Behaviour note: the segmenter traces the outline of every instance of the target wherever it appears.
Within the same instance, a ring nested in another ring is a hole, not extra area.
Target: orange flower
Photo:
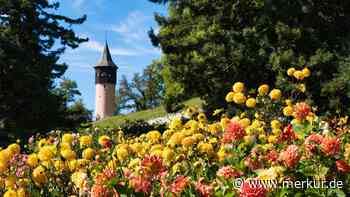
[[[267,189],[263,186],[265,185],[260,184],[259,180],[245,180],[241,186],[240,197],[266,197],[267,195]],[[252,184],[249,183],[254,183],[254,185]]]
[[[340,139],[335,137],[334,138],[330,137],[324,137],[321,144],[321,149],[323,153],[328,156],[333,156],[339,153],[340,147]]]
[[[311,111],[311,107],[307,104],[304,102],[300,102],[302,103],[297,103],[294,107],[294,117],[299,120],[302,120],[308,116]]]
[[[231,166],[225,166],[221,168],[217,171],[216,175],[220,177],[222,177],[226,179],[235,178],[243,175],[243,173],[239,171],[234,170]]]
[[[180,195],[187,186],[189,185],[190,181],[189,177],[183,176],[178,176],[175,180],[170,186],[170,191],[176,195]]]
[[[204,184],[203,183],[204,178],[200,178],[196,183],[195,181],[195,188],[197,192],[199,192],[202,197],[211,197],[213,192],[213,186]]]
[[[164,164],[162,159],[159,156],[155,155],[151,155],[153,156],[146,155],[142,161],[141,163],[141,167],[146,176],[150,176],[152,178],[158,178],[162,173],[166,172],[166,168]]]
[[[141,192],[147,194],[149,194],[152,188],[152,184],[151,183],[146,177],[140,176],[132,176],[129,181],[130,181],[130,185],[134,188],[136,192]]]

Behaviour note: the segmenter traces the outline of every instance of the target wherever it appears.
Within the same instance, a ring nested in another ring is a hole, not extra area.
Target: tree
[[[160,27],[159,33],[149,32],[151,41],[162,49],[172,78],[183,85],[186,94],[198,93],[212,108],[225,107],[224,97],[234,81],[243,81],[250,87],[256,88],[257,84],[265,83],[280,85],[287,89],[293,88],[285,73],[288,67],[302,68],[308,67],[314,72],[306,85],[312,95],[306,95],[318,105],[322,111],[339,112],[350,112],[350,80],[349,58],[350,2],[326,0],[322,1],[306,0],[247,0],[243,1],[209,0],[186,0],[182,1],[174,0],[149,0],[158,3],[167,3],[168,9],[168,16],[161,16],[157,13],[155,18]]]
[[[130,83],[124,75],[120,81],[120,85],[117,97],[118,102],[117,103],[119,111],[122,109],[132,109],[137,111],[142,110],[153,108],[159,106],[161,103],[164,92],[164,84],[163,79],[161,75],[161,71],[162,67],[159,61],[153,61],[145,70],[144,68],[142,75],[138,73],[135,73]]]
[[[55,12],[59,7],[59,3],[52,3],[46,0],[33,0],[29,1],[15,0],[0,0],[0,118],[7,132],[11,131],[13,136],[17,131],[24,137],[34,132],[44,132],[50,129],[58,127],[63,127],[61,118],[65,116],[61,106],[65,99],[54,93],[54,87],[55,89],[54,80],[62,76],[67,68],[67,64],[59,64],[58,60],[61,54],[65,51],[66,47],[75,48],[81,43],[88,40],[77,36],[72,29],[72,25],[77,25],[81,24],[86,20],[86,16],[76,19],[56,14]]]

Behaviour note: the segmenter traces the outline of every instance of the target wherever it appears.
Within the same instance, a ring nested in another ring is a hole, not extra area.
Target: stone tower
[[[117,77],[116,75],[118,67],[113,61],[111,56],[107,42],[106,42],[101,61],[95,66],[95,75],[96,97],[96,120],[104,119],[104,118],[112,116],[116,108],[115,99],[115,88]]]

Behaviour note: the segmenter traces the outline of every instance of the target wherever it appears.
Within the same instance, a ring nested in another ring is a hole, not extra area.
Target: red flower
[[[338,171],[346,173],[350,172],[350,166],[344,161],[342,160],[338,160],[337,159],[336,164]]]
[[[259,181],[249,180],[245,180],[247,181],[244,181],[241,187],[240,196],[241,197],[266,197],[267,195],[267,189],[261,184],[259,184]],[[254,185],[249,183],[252,181],[254,181]]]
[[[239,122],[235,121],[231,121],[227,126],[223,135],[223,142],[225,143],[229,143],[240,140],[245,136],[245,132],[244,128]]]
[[[330,156],[338,154],[340,149],[340,139],[335,137],[334,138],[330,137],[324,137],[321,144],[321,149],[325,154],[326,156]]]
[[[316,146],[322,143],[323,139],[324,138],[320,135],[318,134],[312,134],[310,135],[306,138],[304,143],[308,154],[311,154],[315,153],[316,149]]]
[[[141,192],[146,194],[150,193],[151,189],[152,189],[152,185],[150,181],[145,177],[141,176],[132,176],[129,181],[131,186],[135,189],[136,192]]]
[[[144,174],[144,175],[149,176],[151,176],[151,178],[155,178],[156,179],[164,173],[166,172],[166,168],[164,164],[162,159],[159,156],[153,155],[152,156],[146,155],[142,161],[141,163],[141,167]]]
[[[221,168],[217,171],[216,175],[220,177],[222,177],[226,179],[235,178],[243,175],[243,173],[239,171],[234,170],[231,166],[225,166]]]
[[[189,185],[190,181],[189,177],[183,176],[178,176],[175,180],[170,186],[170,191],[176,195],[180,195],[187,186]]]
[[[200,197],[211,197],[213,192],[213,187],[211,185],[207,185],[202,183],[203,182],[203,178],[201,178],[196,182],[195,183],[195,188],[198,193],[202,196]]]
[[[300,159],[300,155],[299,153],[298,146],[294,145],[289,145],[286,150],[282,151],[280,154],[280,160],[282,160],[286,166],[290,168],[294,168],[298,163]]]
[[[290,124],[284,128],[283,131],[280,136],[279,139],[280,142],[288,141],[292,141],[296,139],[296,137],[295,133],[291,124]]]
[[[301,120],[305,118],[307,116],[308,116],[311,111],[311,107],[307,104],[304,102],[299,103],[295,104],[294,109],[294,116],[296,119]]]

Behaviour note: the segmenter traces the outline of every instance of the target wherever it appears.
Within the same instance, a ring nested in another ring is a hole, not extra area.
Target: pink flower
[[[235,170],[230,166],[225,166],[221,168],[217,171],[216,175],[220,177],[222,177],[226,179],[235,178],[243,175],[243,173]]]
[[[330,137],[324,137],[321,144],[321,149],[323,153],[327,156],[332,156],[338,154],[340,149],[340,139],[335,137],[334,138]]]
[[[95,184],[91,189],[91,197],[119,197],[119,196],[118,192],[114,189],[110,189],[105,186],[97,184]]]
[[[337,160],[336,162],[336,166],[338,170],[338,171],[346,173],[350,172],[350,166],[343,160]]]
[[[141,192],[147,194],[149,194],[152,188],[151,182],[145,177],[141,176],[132,176],[129,181],[131,186],[135,189],[136,192]]]
[[[244,128],[239,122],[235,121],[231,121],[226,128],[224,133],[223,136],[223,142],[225,143],[229,143],[234,142],[240,140],[245,136],[245,132]]]
[[[211,197],[213,192],[213,187],[210,185],[203,184],[203,180],[205,179],[201,178],[196,182],[194,183],[196,191],[202,196],[200,197]]]
[[[272,163],[273,163],[277,162],[279,155],[277,151],[275,150],[271,150],[271,152],[270,150],[266,156],[267,160],[271,162]]]
[[[189,185],[190,181],[189,177],[183,176],[178,176],[175,180],[170,186],[170,191],[176,195],[180,195],[187,186]]]
[[[259,181],[249,180],[245,180],[247,181],[244,181],[241,187],[240,196],[241,197],[266,197],[267,195],[267,190],[263,185],[259,184]],[[250,181],[254,181],[254,185],[252,184],[251,186]]]
[[[299,153],[298,146],[294,145],[289,145],[286,150],[282,151],[280,154],[280,160],[282,160],[286,166],[290,168],[294,168],[298,163],[300,159],[300,155]]]

